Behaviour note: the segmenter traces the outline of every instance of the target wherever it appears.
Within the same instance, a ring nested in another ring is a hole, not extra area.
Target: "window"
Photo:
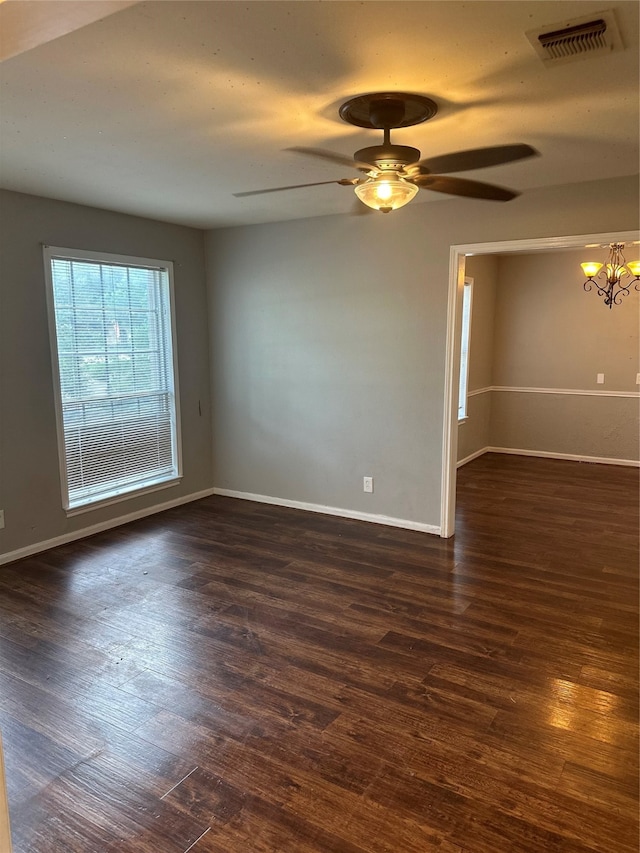
[[[469,376],[469,351],[471,335],[471,318],[473,287],[473,279],[469,278],[465,278],[462,297],[462,308],[460,370],[458,416],[459,421],[467,418],[468,378]]]
[[[178,407],[173,338],[173,304],[172,263],[50,247],[44,249],[58,432],[63,504],[68,513],[175,483],[181,477]]]

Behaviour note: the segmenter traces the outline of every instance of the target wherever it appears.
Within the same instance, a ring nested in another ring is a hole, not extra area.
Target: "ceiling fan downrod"
[[[370,146],[360,150],[353,156],[356,160],[374,165],[380,170],[399,170],[408,165],[418,162],[420,158],[420,151],[412,147],[391,144],[390,134],[392,129],[414,125],[427,120],[437,113],[437,105],[430,99],[422,96],[399,93],[374,93],[353,98],[343,104],[339,111],[340,117],[345,121],[354,125],[383,131],[383,145]]]

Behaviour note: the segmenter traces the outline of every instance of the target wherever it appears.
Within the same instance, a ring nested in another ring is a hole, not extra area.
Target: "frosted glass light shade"
[[[636,277],[640,276],[640,261],[627,261],[627,266],[632,275]]]
[[[602,267],[603,265],[602,263],[592,262],[586,262],[581,264],[584,274],[589,278],[590,278],[596,275]]]
[[[387,213],[397,209],[407,204],[414,198],[418,191],[418,186],[394,175],[393,177],[385,177],[371,178],[362,184],[358,184],[354,188],[356,195],[361,201],[372,209]]]
[[[628,271],[625,267],[620,264],[616,263],[607,263],[606,267],[607,273],[607,281],[618,281],[624,276],[628,275]]]

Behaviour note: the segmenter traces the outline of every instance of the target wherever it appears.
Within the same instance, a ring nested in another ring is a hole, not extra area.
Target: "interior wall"
[[[636,376],[638,372],[640,296],[633,288],[620,304],[608,309],[595,291],[584,293],[581,262],[587,259],[604,260],[605,249],[507,255],[499,258],[495,329],[493,385],[524,390],[493,392],[490,446],[622,460],[638,460],[640,443]],[[629,261],[638,257],[638,247],[629,246],[625,253]],[[555,393],[530,393],[530,389],[559,390]],[[597,384],[597,373],[604,374],[605,384]]]
[[[5,528],[0,530],[0,556],[212,487],[209,360],[203,234],[198,230],[6,191],[0,191],[0,395],[0,507],[5,513]],[[179,485],[68,518],[62,508],[42,244],[170,260],[174,261],[176,318],[184,477]]]
[[[208,300],[201,231],[12,192],[1,191],[0,270],[0,508],[5,511],[5,528],[0,531],[0,556],[209,489],[212,485],[239,492],[384,516],[439,529],[449,247],[456,244],[633,229],[638,226],[638,182],[636,177],[531,191],[507,205],[453,199],[412,205],[390,216],[330,217],[214,231],[206,234]],[[56,432],[42,254],[42,243],[173,260],[175,265],[178,362],[181,399],[184,476],[181,485],[68,518],[61,506]],[[362,476],[374,476],[374,494],[362,493]],[[213,431],[210,413],[210,390],[215,400]]]
[[[628,296],[622,297],[621,304],[608,309],[595,291],[586,294],[583,288],[584,276],[579,264],[587,258],[604,260],[607,249],[584,249],[499,256],[498,262],[498,281],[496,309],[493,377],[495,385],[628,392],[637,392],[640,293],[631,288]],[[625,251],[628,260],[638,260],[638,246],[629,246]],[[605,384],[597,384],[597,373],[605,373]]]
[[[466,274],[474,278],[474,298],[471,336],[468,419],[458,425],[458,462],[462,462],[488,447],[612,460],[637,461],[640,448],[637,375],[639,371],[640,294],[632,288],[620,305],[608,310],[595,292],[585,294],[580,263],[586,259],[604,260],[605,249],[469,256],[466,260]],[[637,245],[625,248],[626,260],[636,260],[639,254]],[[604,373],[605,384],[596,383],[597,373]]]
[[[473,278],[473,295],[469,351],[469,378],[468,385],[467,418],[458,424],[458,461],[464,460],[487,447],[490,443],[490,431],[492,394],[490,389],[493,383],[494,335],[494,324],[496,293],[498,274],[498,257],[494,255],[476,255],[467,257],[465,264],[465,277]]]
[[[440,513],[449,258],[451,245],[636,229],[638,222],[638,180],[634,177],[529,191],[508,205],[457,198],[412,204],[390,216],[328,217],[212,231],[206,236],[214,410],[213,450],[215,486],[221,489],[283,501],[295,501],[406,520],[440,529]],[[374,476],[374,494],[363,494],[362,476]]]

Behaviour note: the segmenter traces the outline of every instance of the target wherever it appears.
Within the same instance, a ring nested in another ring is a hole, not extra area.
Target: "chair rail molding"
[[[503,386],[496,385],[494,386],[488,386],[468,392],[468,396],[475,396],[490,392],[502,392],[525,393],[560,395],[593,396],[625,398],[631,398],[640,399],[640,392],[634,391],[609,391],[594,389],[576,389],[533,387]]]

